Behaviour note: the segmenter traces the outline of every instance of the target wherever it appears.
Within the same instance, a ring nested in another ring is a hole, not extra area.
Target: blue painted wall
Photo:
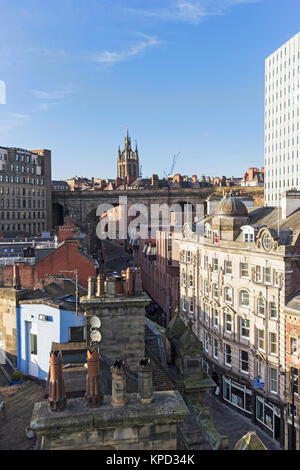
[[[18,369],[22,371],[26,374],[32,375],[44,380],[48,377],[49,359],[51,350],[52,342],[69,342],[69,327],[74,326],[85,326],[85,320],[82,312],[78,312],[78,318],[76,318],[76,313],[72,311],[63,310],[42,304],[21,304],[17,310],[18,340]],[[27,332],[29,323],[32,323],[33,332],[37,334],[37,351],[36,364],[31,361],[30,344],[28,349]],[[48,316],[48,321],[39,320],[39,314]]]

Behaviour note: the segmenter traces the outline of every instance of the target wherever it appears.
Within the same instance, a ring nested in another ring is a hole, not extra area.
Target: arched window
[[[230,287],[225,287],[224,292],[224,294],[225,302],[230,303],[232,303],[232,288]]]
[[[240,293],[240,305],[243,306],[249,306],[250,301],[249,298],[249,292],[245,290],[242,290]]]
[[[259,297],[257,303],[257,307],[258,315],[265,316],[265,300],[261,297]]]

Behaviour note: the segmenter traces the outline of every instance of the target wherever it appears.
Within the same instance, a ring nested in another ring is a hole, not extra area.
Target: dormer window
[[[207,238],[211,238],[211,233],[212,235],[210,224],[205,224],[205,235]]]
[[[242,226],[243,236],[243,242],[248,243],[253,242],[255,241],[255,237],[254,228],[250,226],[244,226],[243,228]]]

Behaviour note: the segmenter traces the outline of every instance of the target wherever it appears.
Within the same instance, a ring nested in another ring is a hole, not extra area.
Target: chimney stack
[[[126,271],[125,291],[125,295],[129,296],[133,294],[133,282],[132,271],[130,267],[128,267]]]
[[[104,295],[105,293],[105,287],[104,282],[105,282],[104,278],[100,273],[97,277],[97,289],[96,296],[99,297]]]
[[[112,296],[116,296],[116,279],[113,277],[109,277],[111,278],[107,278],[106,283],[106,295]]]
[[[66,402],[65,384],[64,383],[62,367],[62,351],[55,351],[50,354],[50,371],[49,390],[48,405],[51,411],[61,411],[65,408]]]
[[[142,282],[141,272],[141,268],[135,268],[134,275],[134,292],[136,296],[142,295],[143,291]]]
[[[19,266],[18,264],[14,264],[13,269],[13,287],[17,290],[19,290],[23,287],[21,287],[19,271]]]
[[[116,360],[113,366],[111,366],[112,378],[112,398],[111,405],[115,407],[119,407],[127,405],[128,400],[126,396],[126,379],[125,366],[125,362],[121,360]]]
[[[152,378],[153,372],[153,366],[149,358],[144,358],[139,361],[138,370],[138,398],[142,404],[152,403],[153,399],[153,382]]]
[[[96,278],[91,276],[88,279],[88,299],[94,298],[96,293]]]
[[[92,350],[94,351],[87,350],[87,365],[88,367],[86,379],[86,389],[85,398],[88,407],[93,408],[100,407],[102,403],[103,399],[103,393],[101,388],[100,377],[100,358],[97,349]]]

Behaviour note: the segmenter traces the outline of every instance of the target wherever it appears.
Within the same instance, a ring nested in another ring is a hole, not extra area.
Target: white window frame
[[[228,260],[225,260],[224,263],[224,270],[225,274],[230,275],[232,275],[232,261]]]
[[[249,373],[249,354],[248,352],[244,350],[240,350],[240,371],[243,373],[248,375]],[[247,355],[247,360],[246,362],[243,358],[242,360],[242,353],[246,353]],[[242,363],[247,363],[247,370],[244,370],[242,366],[244,364]]]
[[[263,317],[265,317],[266,309],[266,302],[264,298],[263,297],[259,297],[257,300],[257,312],[258,316]],[[263,313],[261,313],[261,309],[263,308]]]
[[[240,297],[239,301],[240,299],[240,306],[247,307],[249,307],[250,303],[250,296],[249,291],[248,291],[244,289],[243,288],[240,292],[239,297]],[[243,297],[243,293],[247,293],[248,299],[248,303],[246,304],[242,302]]]
[[[250,336],[250,320],[248,319],[241,318],[240,321],[240,330],[241,338],[243,338],[249,340]],[[243,329],[249,332],[247,336],[243,335]],[[249,325],[248,327],[244,326],[243,325],[244,320],[246,323],[247,321]]]
[[[231,334],[232,332],[232,314],[228,313],[225,313],[225,332]],[[230,325],[230,329],[227,329],[227,326]],[[230,321],[229,322],[227,317],[230,317]]]
[[[214,328],[219,328],[219,313],[217,308],[213,308],[213,324]]]
[[[213,283],[212,288],[212,290],[213,298],[218,299],[219,295],[219,290],[218,285],[217,283]]]
[[[272,285],[272,271],[271,267],[265,267],[264,270],[264,283],[268,285]],[[268,270],[269,270],[270,270],[270,274],[268,276],[266,272]],[[271,278],[270,279],[270,281],[267,281],[267,277]]]
[[[213,355],[214,359],[217,359],[218,361],[218,341],[215,337],[213,340]]]
[[[265,330],[263,329],[257,329],[258,348],[258,350],[263,351],[264,353],[265,349]],[[260,332],[264,333],[263,334],[263,338],[260,337]],[[261,342],[263,342],[263,347],[260,346]]]
[[[269,389],[270,393],[278,395],[278,370],[272,367],[269,367]],[[274,371],[276,372],[276,381],[271,377],[271,372]],[[275,392],[272,388],[272,383],[275,381],[276,385],[276,390]]]
[[[264,382],[265,382],[265,372],[266,368],[264,364],[262,362],[258,362],[257,365],[257,374],[260,379]]]
[[[231,346],[229,344],[225,343],[224,344],[224,362],[226,366],[231,367],[232,367],[232,353]],[[227,356],[231,357],[230,358],[230,363],[227,362]],[[227,346],[230,350],[230,353],[227,353],[226,350]]]
[[[295,357],[298,357],[298,338],[294,337],[290,337],[290,354]],[[294,348],[293,342],[295,342],[296,346],[296,348]]]
[[[256,282],[261,283],[263,279],[262,276],[262,269],[264,269],[260,266],[256,266],[255,276],[256,280]]]
[[[227,303],[232,304],[233,302],[233,291],[231,287],[227,286],[224,289],[224,301]],[[227,298],[228,296],[228,291],[230,294],[229,298]]]
[[[269,332],[269,351],[270,355],[277,356],[278,354],[278,338],[276,333],[274,332]],[[275,345],[275,351],[276,352],[272,351],[272,347],[274,348]],[[275,335],[275,342],[274,340],[274,336],[272,335]]]
[[[240,265],[240,277],[244,279],[249,279],[250,275],[250,270],[249,263],[243,262],[241,262]],[[247,269],[243,268],[243,266],[247,266]],[[245,272],[246,270],[247,274],[245,276]],[[243,273],[244,270],[244,275]]]
[[[269,304],[269,318],[272,319],[277,319],[278,317],[278,312],[277,305],[275,301],[271,301]],[[272,315],[272,310],[274,312],[275,310],[276,314],[274,315]],[[272,307],[276,306],[275,307],[275,308]]]
[[[207,353],[208,352],[209,344],[208,336],[208,332],[204,331],[204,349]]]

